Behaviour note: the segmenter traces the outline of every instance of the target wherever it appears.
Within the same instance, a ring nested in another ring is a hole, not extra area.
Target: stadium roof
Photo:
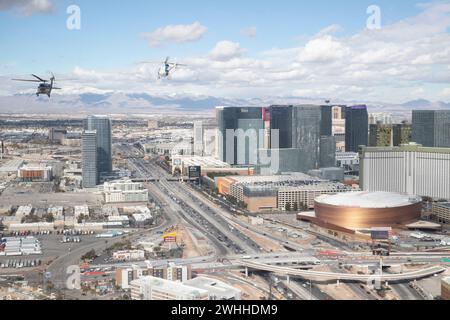
[[[353,192],[349,193],[342,193],[334,195],[323,195],[316,198],[316,202],[336,206],[340,206],[358,208],[386,208],[407,206],[421,201],[420,197],[406,195],[404,194],[384,192]]]

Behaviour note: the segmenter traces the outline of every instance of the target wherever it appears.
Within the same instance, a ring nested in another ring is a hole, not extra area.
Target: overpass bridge
[[[322,272],[316,271],[293,269],[293,268],[270,265],[251,261],[239,261],[238,264],[246,268],[246,272],[248,275],[248,270],[251,269],[261,271],[265,271],[291,277],[298,277],[319,282],[334,281],[355,281],[367,283],[376,279],[382,282],[393,282],[406,281],[429,277],[446,271],[446,268],[438,266],[434,266],[429,268],[413,271],[407,273],[397,274],[367,275],[343,273]]]

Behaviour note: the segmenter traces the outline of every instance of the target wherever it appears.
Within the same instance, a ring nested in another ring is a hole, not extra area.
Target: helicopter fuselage
[[[44,94],[50,97],[50,96],[52,89],[52,85],[47,83],[40,83],[37,89],[36,95],[39,96],[40,94]]]
[[[176,67],[176,65],[166,63],[165,65],[164,63],[164,67],[161,67],[158,72],[158,77],[159,79],[164,78],[169,78],[171,74],[171,73]]]

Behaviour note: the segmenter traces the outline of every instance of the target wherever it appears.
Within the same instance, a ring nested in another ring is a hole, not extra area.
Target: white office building
[[[136,300],[209,300],[209,294],[207,290],[189,286],[182,283],[172,281],[150,276],[146,276],[132,281],[130,285],[131,291],[131,299]]]
[[[221,281],[215,279],[204,277],[198,277],[184,282],[184,284],[193,287],[203,290],[206,290],[208,293],[208,300],[241,300],[241,290],[238,289]]]
[[[122,180],[124,181],[110,182],[112,183],[106,182],[104,185],[103,191],[105,200],[105,203],[121,203],[148,202],[148,190],[144,188],[143,183],[135,183],[130,180]]]

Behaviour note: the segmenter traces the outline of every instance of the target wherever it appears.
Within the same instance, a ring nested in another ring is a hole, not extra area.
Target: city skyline
[[[450,1],[439,1],[420,3],[414,1],[378,2],[381,14],[381,29],[369,30],[366,24],[371,15],[366,12],[371,3],[367,1],[354,1],[344,6],[332,1],[323,1],[314,5],[290,0],[282,7],[266,2],[258,5],[257,13],[230,27],[228,22],[253,12],[255,5],[252,1],[239,6],[234,2],[211,6],[204,2],[186,5],[176,1],[168,4],[181,9],[164,13],[167,8],[138,1],[132,9],[123,9],[114,2],[104,5],[80,1],[76,3],[80,10],[80,30],[68,30],[66,26],[68,1],[57,2],[44,0],[40,7],[32,4],[2,5],[0,28],[12,31],[2,37],[4,44],[12,49],[1,52],[0,80],[2,96],[32,92],[27,85],[11,83],[10,76],[25,75],[30,73],[45,74],[50,70],[56,73],[62,87],[61,94],[124,92],[157,95],[172,95],[177,94],[243,98],[266,96],[290,96],[341,99],[398,103],[421,98],[433,101],[450,101],[450,92],[448,74],[450,58],[449,47]],[[179,69],[171,81],[156,82],[157,66],[138,64],[144,60],[163,61],[167,55],[189,66]],[[46,35],[47,41],[29,38],[29,31],[36,28]],[[269,17],[277,23],[264,24]],[[95,47],[90,46],[96,38]]]
[[[215,317],[222,315],[289,318],[293,313],[287,307],[299,308],[297,301],[341,301],[450,300],[450,0],[380,0],[374,4],[370,0],[264,1],[154,1],[24,0],[0,0],[1,51],[0,62],[0,300],[144,300],[148,301],[169,300],[169,304],[155,303],[155,310],[174,316]],[[203,304],[206,300],[215,301],[212,309]]]

